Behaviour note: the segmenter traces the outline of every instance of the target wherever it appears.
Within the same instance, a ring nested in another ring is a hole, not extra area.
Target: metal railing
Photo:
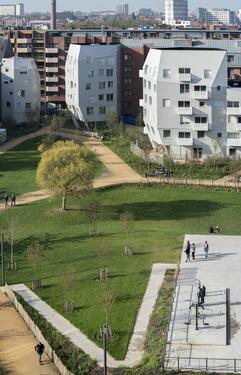
[[[233,358],[234,359],[216,358],[209,358],[187,357],[170,357],[166,359],[165,368],[167,369],[171,369],[179,371],[193,371],[216,372],[224,372],[224,373],[228,372],[232,373],[241,372],[241,359]]]

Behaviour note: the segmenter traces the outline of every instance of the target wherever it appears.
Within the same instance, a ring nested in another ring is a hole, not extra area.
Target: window
[[[239,115],[237,118],[237,123],[241,123],[241,117]]]
[[[105,89],[105,82],[99,82],[99,89]]]
[[[212,70],[206,69],[204,71],[204,78],[209,79],[213,78],[213,75]]]
[[[100,76],[104,76],[104,69],[99,69],[98,74]]]
[[[205,106],[205,102],[204,101],[200,101],[199,104],[200,107],[204,107]]]
[[[124,103],[126,109],[131,109],[133,106],[133,102],[129,101],[127,101],[125,102]],[[144,110],[145,112],[145,109]]]
[[[207,123],[207,117],[195,117],[195,123]]]
[[[237,101],[228,101],[227,103],[227,107],[229,107],[238,108],[239,106],[239,102]]]
[[[151,89],[151,83],[152,82],[148,81],[148,89]]]
[[[131,96],[132,94],[132,90],[128,89],[126,90],[124,90],[124,95],[127,96]]]
[[[132,78],[124,78],[124,83],[130,85],[128,84],[132,84]],[[144,87],[145,87],[145,86],[144,85]]]
[[[220,133],[217,133],[217,138],[222,138],[222,133],[218,132]]]
[[[88,77],[93,78],[95,74],[95,72],[93,69],[91,72],[90,70]]]
[[[152,98],[153,97],[149,96],[149,104],[152,105]]]
[[[107,101],[113,101],[113,96],[114,98],[113,94],[107,94]]]
[[[147,103],[147,95],[145,94],[144,98],[144,102]]]
[[[236,132],[228,132],[227,134],[227,138],[232,139],[239,139],[240,137],[240,133]]]
[[[190,132],[179,132],[178,135],[179,138],[190,138]]]
[[[227,58],[227,62],[229,63],[234,62],[234,55],[228,55]]]
[[[93,115],[94,113],[94,107],[87,107],[86,111],[87,115]]]
[[[127,73],[132,72],[132,66],[124,66],[124,72]]]
[[[99,107],[99,114],[105,114],[106,112],[106,107],[102,106],[104,107]]]
[[[103,101],[104,100],[104,96],[105,95],[101,94],[99,96],[99,101]]]
[[[236,157],[236,149],[234,148],[230,148],[229,151],[229,156],[232,157]]]
[[[199,91],[204,92],[206,91],[206,86],[200,85],[195,85],[194,88],[195,93],[196,92],[201,92]]]
[[[25,108],[27,109],[31,109],[31,103],[25,103]]]
[[[91,83],[86,83],[85,89],[87,90],[91,90]]]
[[[143,82],[144,88],[146,88],[146,82],[145,78]]]
[[[155,84],[154,84],[154,91],[155,93],[157,89],[157,85]]]
[[[202,148],[193,148],[193,158],[196,159],[202,159]]]
[[[186,108],[190,107],[190,101],[178,101],[178,107],[182,107],[180,108],[184,107]]]
[[[6,107],[9,108],[11,108],[11,102],[7,101],[6,103]]]
[[[171,131],[169,130],[163,130],[163,137],[167,138],[171,136]]]
[[[217,86],[217,91],[220,91],[221,90],[221,86]]]
[[[21,97],[24,98],[25,96],[25,90],[21,90]]]
[[[124,60],[126,61],[130,61],[131,59],[131,55],[129,54],[124,54]]]
[[[186,125],[190,124],[190,120],[184,116],[180,116],[180,125]]]
[[[115,82],[112,81],[108,81],[108,86],[109,88],[113,87],[113,83]]]
[[[197,138],[204,138],[205,136],[205,131],[197,131]]]
[[[190,74],[191,73],[191,69],[189,68],[179,68],[179,74]]]
[[[4,82],[4,84],[8,84],[9,83],[6,79]]]
[[[180,93],[189,93],[189,84],[180,84]]]
[[[169,99],[163,99],[163,107],[168,108],[172,107],[171,106],[171,100]]]
[[[167,78],[165,79],[171,78],[171,70],[169,69],[163,69],[163,78]]]
[[[106,72],[107,77],[112,77],[113,75],[113,69],[107,69]]]
[[[148,65],[145,65],[144,70],[145,74],[147,74],[148,69]]]

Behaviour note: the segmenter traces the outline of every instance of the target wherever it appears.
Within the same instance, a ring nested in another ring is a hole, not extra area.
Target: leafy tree
[[[109,112],[106,119],[106,125],[111,134],[111,137],[112,139],[114,134],[116,140],[117,136],[117,131],[118,117],[116,113],[114,112]]]
[[[37,181],[40,186],[51,191],[53,195],[59,196],[62,195],[62,210],[66,210],[67,196],[74,193],[75,193],[88,191],[92,186],[94,175],[94,162],[95,158],[94,154],[84,147],[77,144],[72,141],[58,141],[53,146],[42,153],[40,162],[37,171]]]

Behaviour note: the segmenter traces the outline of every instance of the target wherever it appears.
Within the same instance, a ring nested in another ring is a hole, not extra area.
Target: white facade
[[[30,58],[25,58],[13,57],[11,58],[6,58],[2,60],[2,64],[1,71],[2,75],[1,79],[2,93],[2,113],[3,119],[11,119],[17,123],[15,124],[27,123],[34,120],[37,121],[40,115],[40,77],[34,60]]]
[[[227,91],[227,156],[235,156],[241,158],[241,88],[229,88]]]
[[[66,103],[74,118],[79,124],[92,125],[99,123],[105,122],[109,112],[115,112],[118,116],[120,103],[119,96],[119,89],[120,49],[120,45],[70,45],[66,65],[66,73],[65,77],[66,83]]]
[[[21,4],[16,4],[16,16],[19,17],[23,17],[24,15],[24,4],[20,3]]]
[[[24,16],[24,4],[20,3],[15,5],[8,4],[10,5],[0,5],[0,16],[17,16],[21,17]]]
[[[206,10],[205,15],[205,23],[209,24],[209,23],[213,24],[217,23],[221,23],[227,25],[233,25],[237,23],[236,21],[236,17],[235,12],[228,9],[220,9],[216,8],[214,9],[210,9]]]
[[[182,21],[188,20],[188,1],[186,0],[165,0],[165,23],[168,24],[173,21],[179,21],[184,20]]]
[[[227,64],[226,50],[200,50],[192,48],[175,49],[150,50],[146,59],[143,69],[140,73],[143,78],[143,100],[139,103],[143,105],[143,117],[146,131],[154,148],[158,148],[162,145],[168,154],[176,160],[184,160],[191,159],[202,160],[214,154],[225,156],[227,149]]]
[[[116,7],[116,14],[123,16],[128,16],[129,12],[129,5],[126,3],[121,3],[123,4],[118,4]]]

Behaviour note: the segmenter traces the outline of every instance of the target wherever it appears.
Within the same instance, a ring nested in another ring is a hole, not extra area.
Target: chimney
[[[56,29],[56,0],[51,0],[51,29],[54,30]]]

